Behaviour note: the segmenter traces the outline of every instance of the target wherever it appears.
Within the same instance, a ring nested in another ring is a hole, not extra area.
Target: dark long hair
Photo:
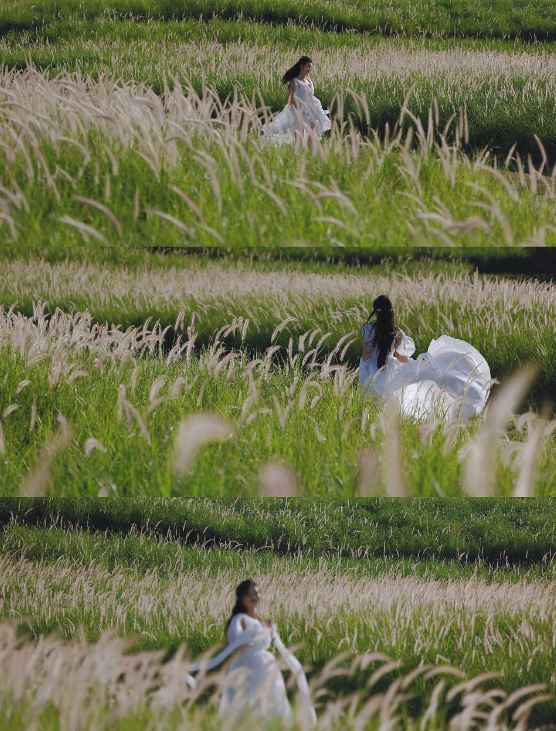
[[[380,295],[373,301],[373,308],[367,320],[368,323],[374,314],[375,318],[372,323],[374,330],[374,345],[378,350],[377,364],[379,368],[385,366],[386,358],[399,331],[395,324],[393,306],[391,301],[387,295]]]
[[[299,75],[302,66],[308,63],[312,63],[311,57],[306,56],[302,56],[290,69],[286,71],[282,78],[282,83],[287,84],[293,79]]]
[[[226,630],[227,630],[234,616],[240,613],[246,613],[246,609],[242,598],[253,588],[257,586],[257,582],[252,579],[246,579],[239,584],[236,588],[236,601],[226,625]]]

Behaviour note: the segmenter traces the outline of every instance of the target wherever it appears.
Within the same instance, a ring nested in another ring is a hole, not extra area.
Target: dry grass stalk
[[[174,458],[173,467],[176,477],[180,478],[184,476],[191,467],[194,459],[200,449],[206,444],[213,441],[221,441],[231,438],[233,434],[233,428],[222,418],[209,413],[200,413],[190,417],[178,425],[174,449]]]
[[[259,475],[260,487],[260,495],[266,497],[281,498],[301,496],[295,473],[289,466],[281,463],[269,462],[261,468]]]
[[[494,494],[496,457],[499,439],[509,421],[530,387],[535,377],[536,369],[531,366],[523,369],[512,376],[500,389],[491,400],[483,423],[475,438],[466,444],[463,453],[465,460],[465,465],[462,486],[465,493],[471,496],[488,496]]]
[[[381,494],[379,487],[380,466],[378,458],[375,451],[370,448],[360,451],[358,462],[358,469],[355,492],[357,496],[366,497],[375,496]]]
[[[57,418],[59,425],[59,429],[43,446],[40,450],[35,465],[30,471],[24,479],[20,489],[20,495],[24,497],[38,497],[46,495],[51,482],[51,471],[53,462],[56,457],[71,441],[71,431],[64,416],[59,414]]]
[[[383,422],[384,446],[384,453],[382,465],[382,473],[386,494],[392,497],[405,497],[409,495],[405,480],[399,432],[400,428],[400,406],[395,397],[391,397],[386,404],[382,417]]]

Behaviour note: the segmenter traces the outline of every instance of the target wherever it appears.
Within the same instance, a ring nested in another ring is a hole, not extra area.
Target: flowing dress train
[[[366,322],[361,331],[363,340],[371,346],[372,352],[368,360],[360,359],[359,380],[364,390],[383,401],[392,395],[397,400],[404,414],[418,418],[437,416],[448,418],[468,417],[481,413],[486,404],[491,384],[490,368],[484,357],[471,345],[465,341],[444,335],[432,340],[427,351],[412,359],[416,348],[413,340],[400,330],[401,342],[397,347],[393,344],[383,367],[378,369],[378,349],[374,347],[374,325]],[[400,362],[394,355],[394,351],[410,358],[407,363]]]

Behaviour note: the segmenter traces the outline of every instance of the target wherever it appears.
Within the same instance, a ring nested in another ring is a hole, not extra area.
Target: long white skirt
[[[321,135],[332,128],[328,110],[324,110],[319,100],[315,98],[316,104],[304,105],[302,110],[291,105],[286,105],[282,111],[278,113],[274,119],[262,128],[263,139],[273,144],[291,144],[299,140],[303,140],[313,134]]]
[[[484,357],[469,343],[443,334],[439,339],[432,340],[427,351],[406,363],[401,363],[392,355],[388,356],[384,369],[372,372],[369,361],[360,360],[360,383],[366,391],[381,399],[395,396],[404,414],[418,418],[437,416],[449,418],[469,417],[479,413],[484,409],[492,382],[490,369]]]
[[[239,654],[230,667],[226,675],[226,688],[221,696],[220,705],[220,712],[227,717],[239,718],[246,713],[253,714],[262,719],[272,717],[281,719],[289,724],[292,720],[292,710],[289,702],[283,677],[276,659],[272,654],[266,650],[248,648]]]

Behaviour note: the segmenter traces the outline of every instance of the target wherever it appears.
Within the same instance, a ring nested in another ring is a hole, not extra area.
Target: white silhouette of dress
[[[287,104],[282,111],[278,113],[274,119],[263,128],[263,136],[266,140],[276,144],[292,143],[297,139],[304,139],[313,132],[319,135],[331,129],[331,124],[328,110],[323,109],[321,102],[314,94],[314,83],[307,77],[302,80],[298,78],[294,78],[295,90],[295,98],[298,102],[298,106]]]
[[[280,667],[274,655],[269,651],[269,647],[273,644],[289,669],[295,675],[298,691],[298,713],[312,726],[316,721],[316,715],[310,700],[310,693],[305,674],[298,660],[283,644],[274,625],[266,626],[257,619],[243,613],[237,613],[232,619],[227,630],[228,645],[214,657],[207,661],[202,661],[191,666],[191,671],[213,669],[225,661],[230,655],[236,654],[225,675],[225,687],[221,696],[219,708],[221,714],[228,718],[237,718],[246,713],[253,714],[262,719],[278,718],[290,726],[294,719]],[[187,680],[190,684],[196,681],[189,675]]]
[[[359,371],[360,384],[369,393],[382,400],[394,395],[400,405],[402,413],[418,418],[429,417],[433,415],[450,418],[462,417],[467,418],[479,413],[484,409],[492,382],[490,369],[486,360],[473,346],[464,341],[445,335],[431,341],[428,351],[412,358],[416,348],[413,339],[399,329],[400,341],[397,346],[393,343],[383,368],[378,368],[378,348],[374,347],[374,323],[366,323],[361,330],[362,339],[371,346],[372,352],[368,361],[361,357]],[[394,356],[394,352],[409,357],[408,363],[402,363]]]

